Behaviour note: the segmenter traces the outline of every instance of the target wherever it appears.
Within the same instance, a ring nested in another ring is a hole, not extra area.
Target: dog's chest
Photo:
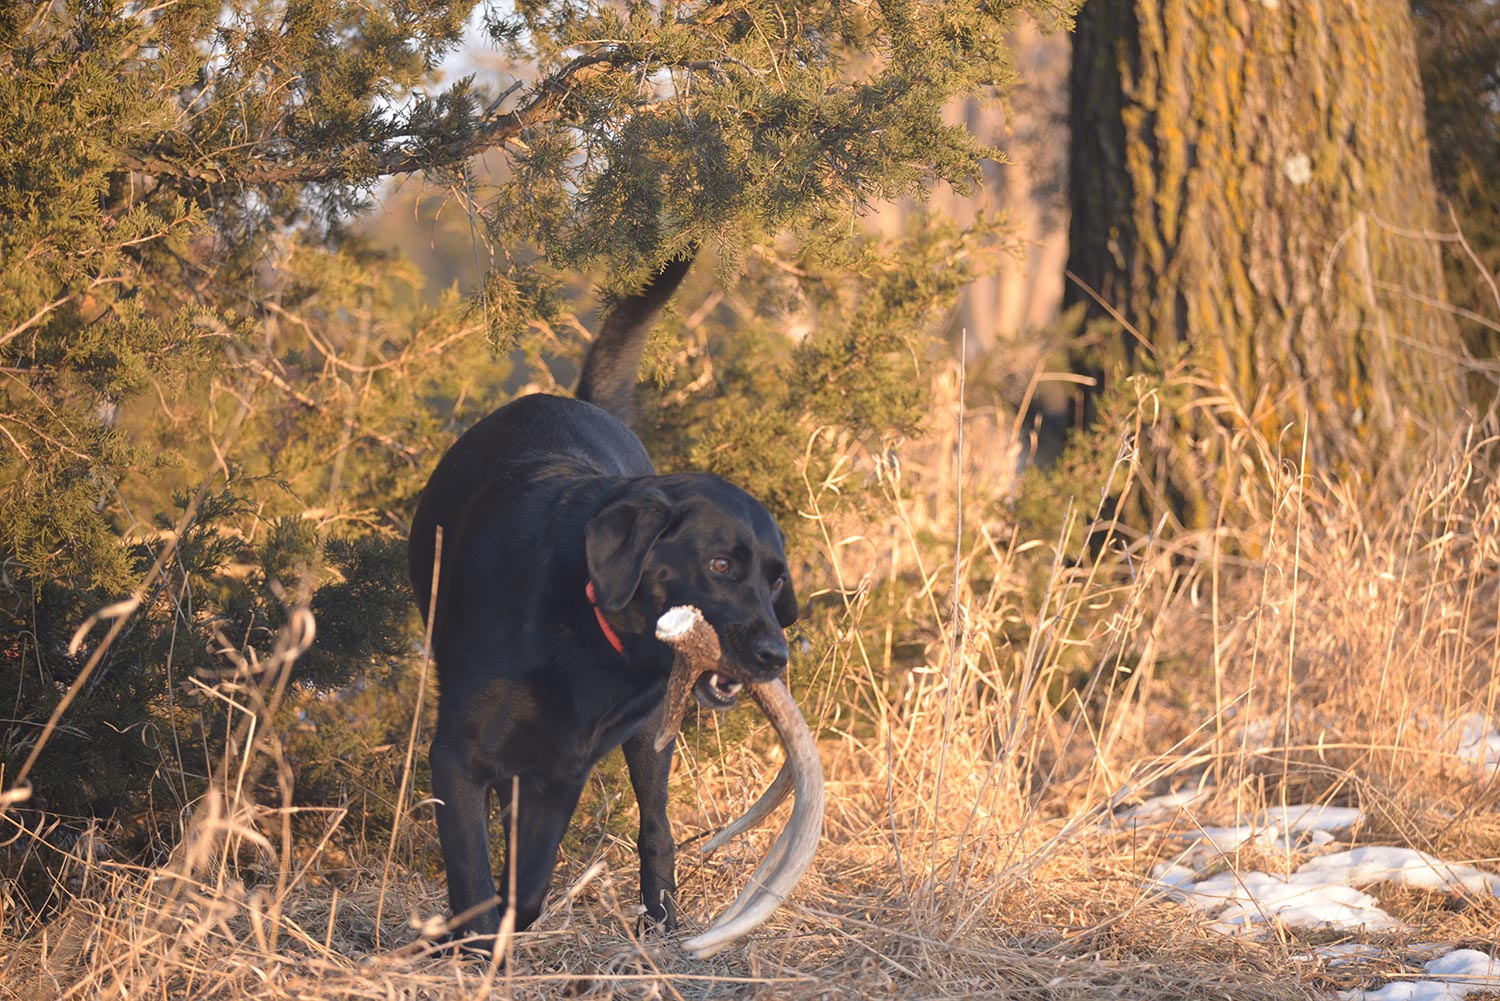
[[[626,684],[602,685],[592,693],[581,693],[579,709],[581,718],[592,720],[579,730],[589,733],[583,753],[594,754],[594,761],[627,739],[662,703],[666,690],[666,678],[633,681]]]
[[[475,755],[475,768],[498,778],[514,774],[534,774],[540,778],[582,778],[609,752],[631,736],[661,703],[665,695],[665,679],[644,678],[621,667],[619,671],[559,684],[538,678],[498,680],[460,710],[467,718],[468,745]]]

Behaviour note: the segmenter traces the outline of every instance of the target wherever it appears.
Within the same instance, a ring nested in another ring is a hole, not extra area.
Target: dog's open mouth
[[[701,674],[693,687],[693,694],[698,704],[704,708],[717,711],[732,708],[737,704],[739,694],[743,688],[743,684],[717,671]]]

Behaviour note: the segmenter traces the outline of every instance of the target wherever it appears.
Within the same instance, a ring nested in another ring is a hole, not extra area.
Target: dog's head
[[[720,636],[726,673],[706,673],[693,688],[699,702],[710,709],[732,706],[742,683],[769,680],[783,673],[789,656],[783,630],[798,619],[798,605],[787,564],[783,534],[763,506],[738,487],[712,474],[690,474],[646,479],[603,508],[586,526],[586,554],[589,573],[600,609],[621,616],[636,629],[648,633],[663,611],[681,605],[696,605]]]

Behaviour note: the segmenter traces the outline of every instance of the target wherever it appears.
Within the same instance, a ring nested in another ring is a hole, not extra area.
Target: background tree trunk
[[[1071,233],[1069,302],[1088,301],[1093,315],[1105,314],[1088,290],[1118,312],[1135,333],[1112,330],[1080,361],[1087,373],[1115,380],[1123,373],[1192,375],[1162,396],[1161,417],[1143,441],[1146,481],[1184,523],[1202,524],[1213,515],[1209,475],[1230,410],[1242,409],[1272,442],[1291,424],[1295,457],[1305,421],[1310,460],[1329,468],[1368,468],[1416,426],[1453,417],[1459,397],[1455,328],[1441,306],[1444,292],[1439,248],[1420,234],[1432,227],[1436,207],[1408,0],[1092,0],[1079,16],[1072,73]]]

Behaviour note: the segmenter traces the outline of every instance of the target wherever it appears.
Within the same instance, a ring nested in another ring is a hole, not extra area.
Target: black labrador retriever
[[[424,617],[429,610],[437,529],[442,528],[439,581],[431,630],[441,692],[431,763],[440,839],[457,931],[487,949],[509,905],[518,931],[539,917],[562,837],[591,770],[613,747],[622,746],[639,808],[640,884],[647,919],[668,930],[675,927],[675,845],[665,811],[672,746],[653,748],[673,651],[654,636],[657,618],[670,607],[695,604],[722,638],[726,674],[706,673],[693,686],[699,704],[715,709],[733,706],[742,683],[766,680],[785,671],[788,653],[783,632],[799,615],[780,531],[768,511],[739,487],[710,474],[657,475],[641,443],[626,425],[645,334],[691,264],[685,259],[666,266],[641,293],[620,300],[591,347],[575,399],[536,394],[514,400],[474,425],[442,457],[423,492],[412,522],[408,560],[413,588]],[[489,806],[492,790],[509,809],[515,783],[514,815],[505,818],[507,888],[513,875],[514,898],[496,888],[489,861]]]

